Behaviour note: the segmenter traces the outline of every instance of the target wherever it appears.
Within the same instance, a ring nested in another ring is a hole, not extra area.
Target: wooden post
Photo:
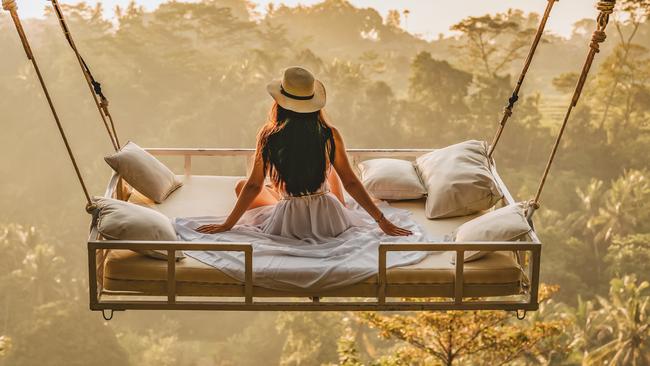
[[[252,248],[248,248],[244,250],[245,260],[245,282],[244,287],[245,301],[248,305],[253,303],[253,267]]]
[[[378,292],[377,296],[379,304],[384,304],[386,301],[386,291],[387,273],[386,263],[387,251],[385,247],[380,244],[379,248],[378,269],[378,279],[377,277]]]
[[[530,299],[530,303],[537,305],[538,303],[538,298],[539,282],[540,274],[541,252],[541,248],[539,246],[532,250],[532,262],[531,269],[532,273],[531,278]]]
[[[186,177],[187,177],[191,176],[192,172],[192,156],[188,154],[184,156],[184,173]]]
[[[168,303],[173,304],[176,302],[176,266],[175,268],[176,263],[175,250],[173,249],[168,250],[167,259],[168,263],[167,270],[168,279],[167,277],[168,302]]]
[[[463,300],[464,272],[464,250],[457,250],[455,263],[456,269],[455,275],[454,290],[454,302],[457,304],[461,304]]]
[[[96,253],[96,249],[89,247],[88,250],[88,261],[89,297],[89,301],[90,309],[94,309],[98,302],[97,283]]]

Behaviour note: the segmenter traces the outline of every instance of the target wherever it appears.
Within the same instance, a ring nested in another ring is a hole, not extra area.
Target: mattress
[[[129,201],[158,211],[169,217],[220,215],[227,215],[236,202],[234,186],[241,177],[209,176],[179,176],[185,183],[162,203],[158,205],[136,192],[130,196]],[[156,260],[128,250],[111,250],[105,262],[103,288],[104,293],[111,293],[166,296],[167,261]],[[455,266],[450,261],[453,252],[434,252],[419,263],[387,270],[386,295],[390,297],[454,297]],[[503,296],[519,294],[525,277],[512,252],[494,252],[476,261],[464,263],[464,296],[469,297]],[[243,296],[244,290],[243,283],[232,278],[217,269],[188,257],[176,263],[176,291],[178,296],[222,296],[226,297]],[[333,290],[314,292],[306,290],[286,292],[254,287],[254,296],[259,297],[300,297],[304,296],[337,297],[373,297],[377,295],[377,278],[373,276],[360,283]],[[436,238],[450,233],[463,223],[479,215],[433,220],[426,219],[423,200],[391,202],[392,206],[409,210],[414,220]]]

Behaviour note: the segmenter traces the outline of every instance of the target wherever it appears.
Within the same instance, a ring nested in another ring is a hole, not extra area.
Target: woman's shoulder
[[[333,138],[337,141],[342,141],[343,139],[341,134],[337,128],[331,125],[327,126],[329,127]]]

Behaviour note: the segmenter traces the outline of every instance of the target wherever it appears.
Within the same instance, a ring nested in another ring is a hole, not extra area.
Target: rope
[[[57,0],[50,0],[58,19],[60,25],[68,43],[74,52],[81,68],[93,99],[97,108],[115,151],[119,151],[120,145],[113,119],[108,109],[109,101],[102,91],[101,84],[97,82],[87,64],[79,52],[74,42],[60,6]]]
[[[12,19],[14,23],[27,57],[32,63],[54,119],[56,123],[58,130],[66,148],[69,157],[71,161],[87,202],[86,211],[91,212],[95,209],[91,199],[72,150],[59,118],[59,117],[52,100],[41,73],[37,62],[34,56],[26,36],[21,22],[17,12],[17,6],[15,0],[2,0],[3,9],[10,12]]]
[[[531,64],[544,31],[552,9],[557,0],[548,0],[548,2],[543,16],[538,27],[536,34],[524,64],[517,83],[511,96],[508,100],[508,104],[504,109],[502,118],[497,131],[490,146],[488,153],[488,157],[492,157],[494,150],[500,139],[508,120],[512,115],[514,106],[519,99],[519,93]]]
[[[531,202],[533,209],[539,208],[539,200],[550,170],[558,149],[572,111],[578,102],[585,84],[596,54],[600,52],[600,44],[606,40],[606,35],[605,31],[609,21],[609,17],[612,13],[616,4],[616,0],[600,0],[597,5],[599,13],[597,20],[597,28],[594,32],[589,46],[590,49],[581,73],[573,95],[572,100],[567,110],[560,130],[556,139],[542,177],[535,197]]]

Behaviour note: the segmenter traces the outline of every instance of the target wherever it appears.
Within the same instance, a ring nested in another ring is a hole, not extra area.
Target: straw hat
[[[284,72],[282,80],[274,80],[267,85],[267,90],[279,105],[285,109],[300,113],[310,113],[318,111],[324,107],[326,103],[326,92],[324,86],[320,81],[315,79],[314,75],[309,71],[301,67],[289,67]]]

